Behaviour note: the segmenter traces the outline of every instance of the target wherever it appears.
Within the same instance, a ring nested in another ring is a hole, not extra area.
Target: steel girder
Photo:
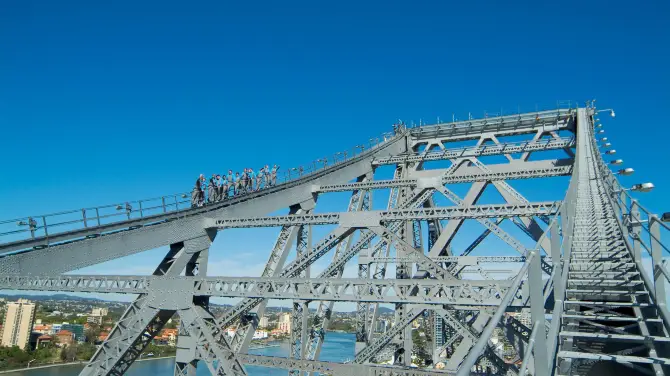
[[[566,139],[562,138],[557,140],[546,140],[532,141],[520,143],[511,143],[496,145],[488,145],[439,151],[434,152],[391,157],[379,158],[373,161],[373,165],[380,165],[410,163],[471,157],[499,155],[504,154],[543,151],[561,149],[574,146],[574,139]]]
[[[442,184],[451,184],[472,182],[523,179],[540,178],[544,178],[556,176],[566,176],[571,174],[572,170],[572,165],[567,166],[549,167],[497,172],[479,173],[447,176],[442,179]],[[315,186],[313,190],[320,193],[349,191],[363,189],[381,189],[403,187],[416,187],[425,181],[428,185],[428,178],[421,179],[413,178],[408,179],[402,179],[382,180],[367,182],[353,183],[319,186]]]
[[[263,277],[273,277],[278,276],[288,256],[289,252],[290,244],[297,238],[300,231],[300,227],[294,226],[283,226],[280,232],[262,274]],[[254,316],[245,316],[241,318],[234,336],[231,342],[232,349],[239,352],[246,352],[251,341],[258,326],[259,317],[263,316],[267,305],[267,301],[261,302],[254,310]],[[300,214],[304,209],[295,206],[290,209],[290,214]]]
[[[210,225],[221,229],[230,228],[242,228],[311,225],[339,224],[343,226],[356,228],[376,226],[386,222],[395,221],[441,219],[470,219],[512,217],[524,217],[552,215],[556,214],[561,203],[562,202],[541,202],[524,204],[494,205],[480,205],[453,207],[435,208],[400,209],[388,211],[377,211],[342,213],[331,213],[253,218],[238,218],[218,219]],[[439,187],[442,192],[447,188]]]
[[[320,301],[314,317],[312,326],[309,331],[309,337],[307,341],[304,359],[314,360],[318,359],[321,351],[334,306],[334,301]],[[371,209],[370,192],[365,190],[355,190],[350,198],[347,212],[354,212]],[[332,262],[336,262],[340,254],[349,252],[354,242],[354,237],[355,233],[353,233],[338,245],[332,257]],[[341,278],[344,271],[344,265],[336,271],[334,275],[329,275],[328,278]],[[359,181],[364,182],[370,179],[368,175],[363,177],[359,177]],[[363,243],[360,247],[365,247],[367,243]],[[361,232],[361,236],[366,235]]]
[[[176,310],[174,307],[164,307],[164,302],[156,295],[154,290],[144,290],[128,308],[102,345],[98,349],[87,365],[81,372],[80,376],[99,375],[123,375],[154,337],[174,314]],[[203,235],[199,238],[182,243],[171,245],[168,253],[154,272],[154,276],[161,278],[177,276],[191,263],[193,258],[198,257],[200,252],[207,250],[215,234],[210,235]]]
[[[481,119],[472,119],[465,121],[439,124],[410,129],[411,137],[415,145],[419,143],[428,143],[434,140],[453,140],[479,138],[480,134],[510,135],[535,132],[539,130],[552,131],[574,127],[574,113],[569,110],[553,110]]]
[[[552,352],[551,345],[545,346],[543,311],[548,294],[561,297],[561,290],[574,295],[576,274],[584,277],[580,281],[599,281],[611,291],[617,281],[602,267],[594,269],[560,265],[565,259],[560,250],[570,241],[570,206],[559,202],[530,203],[504,180],[569,175],[577,176],[570,158],[557,163],[524,162],[533,151],[566,149],[575,146],[575,139],[560,138],[556,130],[574,130],[574,111],[554,111],[413,129],[398,137],[408,146],[398,146],[394,152],[371,154],[361,158],[358,169],[330,170],[331,179],[305,181],[285,191],[254,197],[260,207],[279,208],[273,197],[282,197],[282,205],[293,207],[289,216],[260,217],[266,211],[230,208],[225,211],[200,212],[170,222],[188,223],[188,228],[175,239],[207,230],[210,237],[219,229],[270,226],[283,226],[261,278],[206,277],[202,256],[177,261],[180,247],[160,265],[161,274],[153,276],[35,276],[33,266],[0,276],[0,288],[86,292],[115,292],[140,294],[121,326],[133,329],[104,347],[116,346],[123,354],[89,365],[103,370],[95,374],[122,374],[167,318],[176,312],[182,317],[176,374],[190,374],[199,360],[205,363],[212,373],[220,375],[244,374],[244,363],[285,369],[294,374],[325,371],[335,374],[406,375],[434,374],[438,372],[370,364],[378,354],[390,350],[401,356],[400,364],[411,365],[411,324],[429,310],[453,327],[463,340],[450,339],[457,351],[450,361],[450,371],[462,373],[485,357],[501,372],[508,369],[483,338],[490,335],[491,325],[499,325],[503,312],[531,306],[534,326],[522,329],[524,344],[534,351],[524,355],[524,371],[530,362],[549,364],[542,350]],[[317,361],[323,338],[317,332],[327,328],[326,319],[308,329],[306,312],[311,302],[319,302],[318,316],[328,316],[335,301],[357,302],[358,348],[354,365]],[[289,359],[244,354],[269,298],[294,300],[294,328]],[[343,213],[310,213],[311,208],[299,211],[296,205],[315,199],[315,192],[358,191],[360,210]],[[640,328],[641,335],[620,333],[610,327],[607,338],[564,328],[559,343],[640,342],[645,337],[656,343],[666,342],[655,332],[654,319],[645,320],[650,324]],[[558,355],[566,363],[611,359],[639,372],[643,359],[636,352],[590,355],[566,346]],[[604,328],[601,322],[576,316],[571,307],[603,313],[626,306],[623,302],[609,302],[606,310],[599,302],[582,300],[562,302],[570,312],[564,316],[591,328]],[[487,229],[460,254],[453,251],[451,240],[464,220],[481,221]],[[73,243],[72,249],[96,249],[108,251],[114,237],[131,239],[151,233],[149,226]],[[474,256],[470,255],[493,232],[522,254],[511,256]],[[480,263],[518,262],[525,265],[514,280],[494,280]],[[396,323],[386,334],[373,334],[377,304],[396,304]],[[209,296],[245,298],[217,319],[206,309]],[[513,219],[538,246],[530,251],[500,226],[505,218]],[[474,205],[488,181],[500,191],[507,204]],[[382,162],[400,165],[393,180],[374,181],[369,171]],[[387,211],[370,211],[373,189],[391,188]],[[309,225],[338,224],[332,232],[311,247]],[[161,244],[151,239],[111,252],[111,259]],[[454,150],[445,149],[444,140],[480,139],[478,146]],[[444,185],[468,182],[477,185],[463,200]],[[424,160],[450,159],[453,165],[445,170],[421,170]],[[359,279],[341,278],[345,264],[358,255]],[[500,143],[499,136],[534,132],[533,140],[520,143]],[[503,155],[512,163],[495,167],[484,165],[477,156]],[[332,263],[311,279],[313,264],[334,249]],[[637,317],[645,317],[652,301],[626,301]],[[437,192],[457,204],[449,207],[425,207]],[[297,240],[296,260],[284,266],[290,245]],[[482,280],[460,280],[464,270],[480,272]],[[108,257],[84,255],[77,265],[87,265]],[[428,144],[425,150],[412,156],[400,153],[423,143]],[[616,221],[609,219],[597,228],[616,233]],[[396,265],[396,279],[383,279],[389,263]],[[475,322],[460,319],[462,312],[480,311]],[[238,331],[228,342],[224,329],[237,322]],[[573,274],[564,287],[560,282],[564,269]],[[607,264],[629,268],[636,263],[630,260]],[[368,180],[342,184],[355,176],[369,175]],[[663,366],[665,358],[648,352],[647,356]],[[561,214],[561,228],[546,216]],[[550,285],[541,278],[541,271],[550,272]],[[176,291],[182,292],[180,299],[163,298]],[[642,281],[632,279],[625,287],[640,286]],[[23,266],[20,256],[4,258]],[[423,220],[429,225],[427,242],[422,227]],[[161,229],[165,224],[154,224],[156,232],[165,235]],[[12,267],[0,260],[0,271]],[[572,227],[583,228],[585,223],[573,221]],[[180,267],[176,276],[165,272]],[[575,202],[575,195],[569,195],[565,202]],[[617,242],[617,249],[626,247],[626,242]],[[586,250],[572,255],[588,257]],[[56,264],[57,273],[68,271]],[[549,257],[540,257],[540,248],[544,250]],[[547,373],[535,367],[536,375]],[[60,245],[49,249],[59,253]],[[582,297],[589,291],[579,288]],[[134,342],[139,334],[143,342]],[[449,220],[444,228],[440,221]],[[186,275],[178,276],[186,268]]]
[[[168,278],[162,277],[132,276],[98,276],[65,275],[53,277],[28,276],[24,277],[9,276],[1,277],[1,287],[7,289],[77,292],[109,293],[149,294],[152,299],[159,299],[152,292],[157,291],[161,293],[172,290],[193,296],[257,298],[266,299],[283,299],[363,302],[468,305],[497,305],[500,301],[500,295],[505,293],[510,285],[510,281],[412,279],[374,280],[344,278],[334,279],[330,278],[290,279],[283,278],[243,277],[194,277],[176,276]]]

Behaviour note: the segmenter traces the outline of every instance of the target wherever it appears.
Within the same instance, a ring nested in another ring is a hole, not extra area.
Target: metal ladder
[[[578,186],[572,248],[564,304],[565,312],[562,317],[556,375],[664,375],[669,369],[670,359],[658,356],[667,353],[670,342],[657,312],[624,239],[624,235],[618,223],[611,203],[608,198],[602,177],[595,166],[593,144],[584,140]]]

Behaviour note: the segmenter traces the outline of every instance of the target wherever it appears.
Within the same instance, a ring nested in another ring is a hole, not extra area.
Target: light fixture
[[[602,128],[602,124],[597,124],[596,127],[598,128]]]
[[[625,168],[617,171],[617,174],[625,176],[631,175],[634,173],[634,169],[632,168]]]
[[[187,194],[183,194],[182,193],[181,198],[187,198]]]
[[[670,212],[666,212],[662,214],[660,220],[663,222],[670,222]]]
[[[602,146],[606,148],[611,146],[611,143],[605,143],[606,144],[602,144],[604,145]]]
[[[601,129],[596,133],[601,134],[605,133],[606,132],[602,129]]]
[[[610,114],[613,119],[616,115],[614,111],[615,110],[610,110]]]
[[[647,183],[642,183],[633,185],[630,189],[633,191],[644,192],[648,192],[654,189],[654,184],[649,182],[645,182]]]
[[[607,154],[611,155],[616,154],[616,150],[614,149],[610,150],[609,150],[604,153]]]
[[[602,139],[601,137],[601,141],[605,142],[609,140],[608,139],[607,137],[603,137]]]
[[[615,165],[620,165],[624,162],[623,161],[622,159],[615,159],[617,160],[612,160],[610,163],[610,164]]]

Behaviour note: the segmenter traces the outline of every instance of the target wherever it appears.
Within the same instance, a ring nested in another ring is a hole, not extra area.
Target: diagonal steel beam
[[[326,302],[321,301],[314,317],[314,321],[309,334],[309,338],[306,347],[305,359],[318,359],[322,348],[323,342],[330,320],[334,305],[333,301]],[[371,206],[369,199],[371,192],[367,191],[355,191],[350,199],[348,207],[348,211],[354,211],[369,210]],[[337,260],[340,254],[349,252],[353,244],[354,233],[341,242],[333,255],[333,262]],[[332,278],[341,278],[345,267],[341,267]],[[367,177],[362,180],[364,181],[370,177]]]
[[[107,375],[124,374],[154,337],[174,314],[175,310],[160,309],[146,293],[141,295],[129,306],[115,326],[108,337],[98,349],[84,369],[80,372],[80,376]],[[168,253],[156,269],[154,273],[155,276],[177,276],[184,270],[194,254],[208,249],[215,235],[213,231],[196,239],[171,245]]]
[[[542,140],[517,143],[508,143],[497,145],[483,145],[479,146],[445,150],[423,154],[410,154],[402,156],[395,156],[375,159],[372,165],[382,165],[421,162],[435,160],[442,160],[460,158],[497,155],[503,154],[544,151],[560,149],[574,146],[575,142],[573,138],[563,138],[559,140]]]

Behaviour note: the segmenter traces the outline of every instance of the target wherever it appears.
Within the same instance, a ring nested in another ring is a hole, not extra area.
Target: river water
[[[320,360],[341,362],[353,359],[354,355],[355,335],[347,333],[328,332],[321,353]],[[160,359],[135,362],[126,375],[131,376],[142,376],[146,375],[159,376],[173,376],[174,358]],[[76,376],[83,367],[78,365],[62,366],[6,373],[2,376]],[[275,347],[251,350],[250,353],[262,355],[288,357],[289,349],[289,342],[282,342],[280,347]],[[246,366],[249,376],[287,376],[287,370]],[[197,376],[206,376],[211,374],[203,363],[199,362]]]

